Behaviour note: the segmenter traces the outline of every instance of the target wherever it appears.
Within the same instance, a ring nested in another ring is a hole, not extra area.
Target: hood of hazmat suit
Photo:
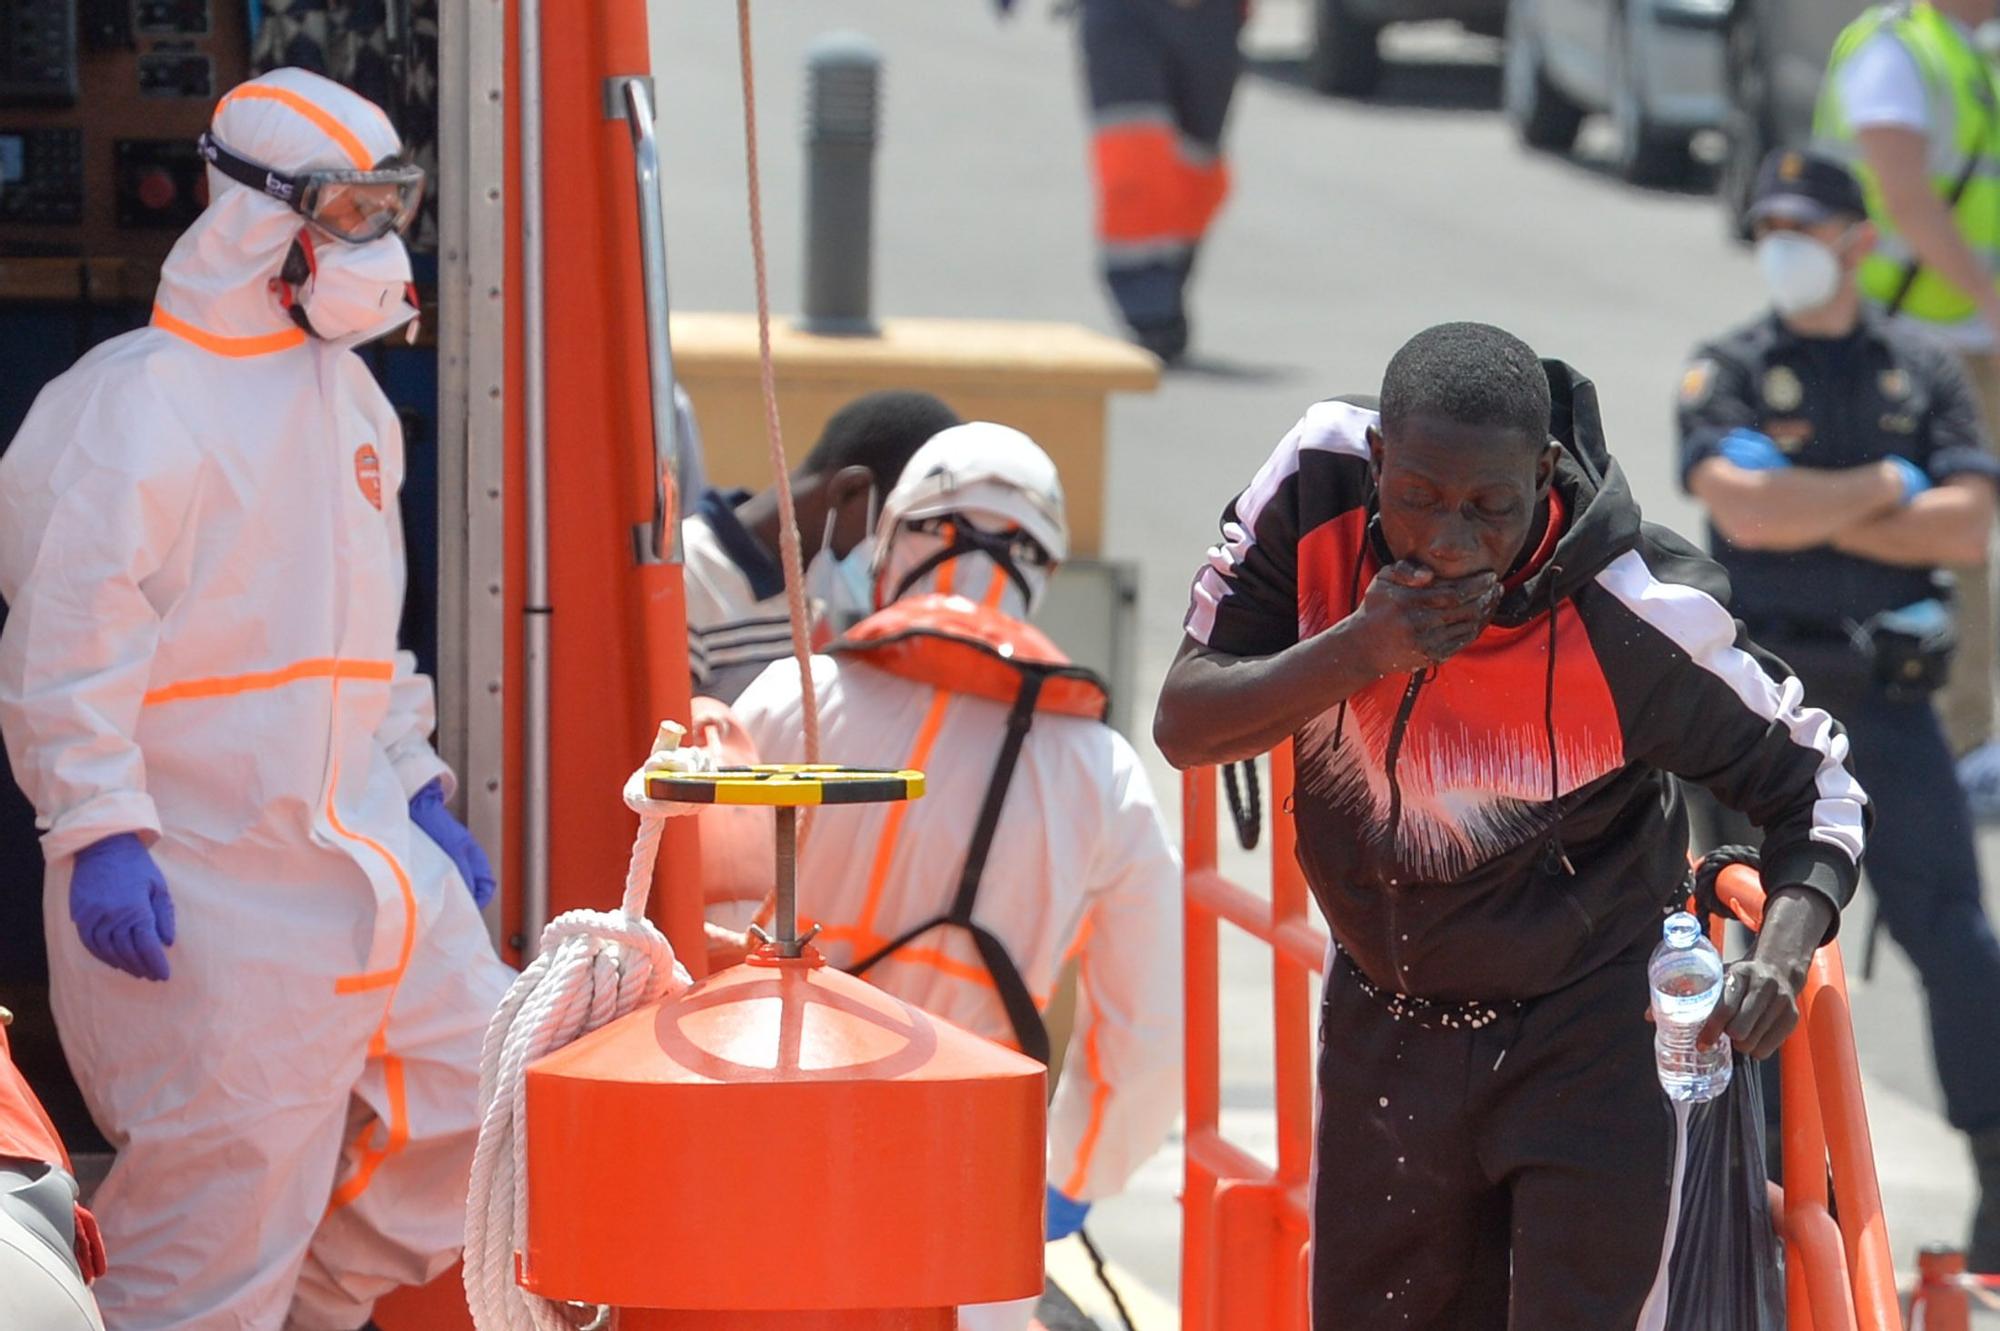
[[[1065,497],[1054,462],[1025,433],[993,422],[974,421],[951,427],[930,438],[912,457],[885,502],[878,522],[872,568],[875,610],[915,594],[957,595],[1014,619],[1029,619],[1038,607],[1054,569],[1068,556]]]
[[[455,1257],[473,1139],[479,1038],[508,978],[448,857],[409,821],[409,796],[449,772],[432,749],[433,689],[396,642],[406,580],[398,498],[405,465],[399,420],[350,344],[407,319],[386,305],[375,327],[329,341],[302,328],[283,269],[313,224],[285,202],[209,168],[210,203],[168,256],[150,326],[102,344],[44,389],[0,463],[0,590],[11,610],[0,644],[0,732],[41,828],[53,1002],[69,1063],[119,1159],[95,1201],[114,1264],[97,1291],[108,1322],[141,1315],[149,1328],[281,1325],[358,1325],[381,1292],[434,1275]],[[283,69],[235,89],[218,103],[210,133],[239,157],[281,173],[364,171],[400,151],[398,134],[374,105],[324,78]],[[151,984],[111,969],[84,950],[66,908],[74,854],[118,832],[140,836],[163,874],[178,916],[169,980]],[[358,246],[368,280],[395,279],[397,252]],[[311,234],[322,255],[346,243]]]

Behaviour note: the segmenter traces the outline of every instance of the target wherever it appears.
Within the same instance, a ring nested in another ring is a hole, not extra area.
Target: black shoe
[[[1189,326],[1184,316],[1169,321],[1132,328],[1132,338],[1138,345],[1169,365],[1177,364],[1185,357],[1189,342]]]
[[[1967,1250],[1967,1269],[1980,1274],[2000,1274],[2000,1128],[1990,1128],[1973,1136],[1972,1145],[1980,1195]]]

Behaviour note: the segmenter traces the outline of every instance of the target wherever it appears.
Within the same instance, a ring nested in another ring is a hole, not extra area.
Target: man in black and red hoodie
[[[1763,1058],[1792,1030],[1807,964],[1854,890],[1867,817],[1838,726],[1805,702],[1786,668],[1744,640],[1726,608],[1721,572],[1680,536],[1646,523],[1607,449],[1590,383],[1491,326],[1452,323],[1420,333],[1388,365],[1378,409],[1359,398],[1316,403],[1222,517],[1222,537],[1195,581],[1186,637],[1160,698],[1154,736],[1176,766],[1239,760],[1295,739],[1297,855],[1336,940],[1324,1001],[1314,1220],[1314,1326],[1348,1331],[1605,1331],[1659,1326],[1665,1314],[1678,1129],[1654,1068],[1645,965],[1663,918],[1684,895],[1688,827],[1673,776],[1698,781],[1763,828],[1767,917],[1752,956],[1731,965],[1710,1031]]]

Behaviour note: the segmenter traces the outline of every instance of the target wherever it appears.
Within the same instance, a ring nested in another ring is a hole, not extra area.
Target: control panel
[[[206,205],[206,176],[194,146],[221,94],[248,75],[249,44],[244,0],[0,0],[0,301],[47,292],[47,274],[28,277],[24,259],[121,261],[122,289],[132,299],[144,299],[174,238]]]
[[[78,15],[76,0],[9,0],[0,11],[0,103],[70,106],[79,98]]]
[[[10,132],[0,128],[0,223],[13,222],[72,227],[83,219],[83,170],[82,131],[73,127]]]

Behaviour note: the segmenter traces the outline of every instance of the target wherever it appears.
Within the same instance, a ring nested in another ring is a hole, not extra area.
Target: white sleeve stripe
[[[1265,506],[1273,499],[1285,480],[1298,472],[1301,452],[1308,450],[1342,453],[1365,459],[1369,456],[1366,431],[1380,419],[1377,412],[1345,403],[1329,401],[1313,404],[1282,441],[1237,501],[1237,516],[1246,536],[1255,526]]]
[[[1224,524],[1222,541],[1208,550],[1206,565],[1196,577],[1187,632],[1204,645],[1209,642],[1221,602],[1230,594],[1229,581],[1255,544],[1255,527],[1263,512],[1287,480],[1298,472],[1301,452],[1309,449],[1346,454],[1364,459],[1369,456],[1366,430],[1380,418],[1377,412],[1347,403],[1328,401],[1313,404],[1280,444],[1236,502],[1236,521]]]
[[[1723,682],[1749,711],[1768,722],[1783,722],[1795,744],[1819,754],[1810,839],[1837,848],[1858,865],[1864,848],[1863,812],[1867,796],[1843,764],[1848,752],[1847,739],[1835,731],[1831,717],[1821,709],[1802,706],[1803,688],[1796,678],[1775,682],[1748,653],[1735,646],[1735,623],[1725,608],[1697,588],[1657,580],[1637,552],[1627,552],[1602,571],[1596,581],[1636,615],[1687,653],[1692,662]]]

